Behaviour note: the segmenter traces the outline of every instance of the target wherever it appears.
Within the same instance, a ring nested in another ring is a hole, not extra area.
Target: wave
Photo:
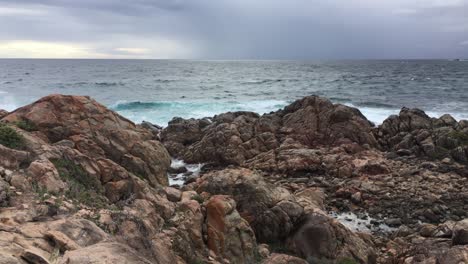
[[[281,82],[286,81],[294,81],[294,80],[276,79],[265,79],[261,80],[257,80],[242,82],[243,85],[252,85],[265,84],[269,84]]]
[[[360,102],[354,103],[358,108],[361,107],[368,107],[377,108],[381,108],[394,109],[399,107],[391,104],[390,104],[378,102],[364,101],[366,102]]]
[[[8,92],[2,91],[0,91],[0,109],[2,109],[10,112],[18,108],[19,106],[16,101],[14,97],[8,94]]]
[[[125,85],[121,82],[95,82],[95,85],[102,86],[112,86]]]
[[[158,101],[154,102],[134,101],[132,102],[120,101],[109,107],[135,122],[149,121],[165,127],[169,121],[174,117],[191,118],[200,118],[213,116],[222,113],[232,111],[249,111],[261,114],[267,113],[281,109],[290,102],[282,100],[252,100],[248,101],[174,101]]]

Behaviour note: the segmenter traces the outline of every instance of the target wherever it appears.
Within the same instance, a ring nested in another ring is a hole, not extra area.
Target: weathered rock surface
[[[406,151],[418,155],[434,159],[451,158],[458,162],[464,163],[468,163],[468,122],[464,120],[459,122],[449,115],[444,115],[439,118],[431,118],[422,111],[418,109],[413,109],[403,108],[400,112],[398,116],[394,115],[385,120],[378,130],[377,135],[379,142],[384,148],[402,153]]]
[[[281,254],[274,253],[268,258],[261,263],[266,264],[282,264],[286,263],[295,264],[307,264],[308,262],[303,259],[289,255]]]
[[[253,263],[255,260],[255,253],[256,245],[255,236],[247,221],[240,216],[236,209],[236,204],[234,200],[228,196],[220,195],[211,196],[206,205],[207,215],[206,221],[207,229],[207,244],[209,249],[217,255],[229,260],[232,263]]]
[[[167,185],[166,171],[170,164],[170,159],[164,147],[158,142],[152,139],[151,131],[140,129],[133,123],[88,97],[59,95],[49,95],[30,105],[17,109],[1,119],[9,123],[27,122],[37,133],[41,133],[50,144],[69,139],[74,145],[75,149],[86,155],[92,155],[96,157],[109,159],[119,164],[132,173],[147,178],[153,185],[158,184]]]
[[[247,112],[225,113],[212,118],[183,120],[177,117],[163,130],[150,124],[136,125],[87,97],[52,95],[5,115],[2,121],[22,137],[24,145],[19,150],[0,145],[0,263],[273,263],[412,263],[457,264],[467,262],[468,172],[463,156],[466,121],[455,121],[449,115],[433,120],[417,110],[403,109],[399,116],[391,117],[376,129],[356,109],[331,103],[325,99],[312,96],[299,100],[282,110],[261,116]],[[166,174],[170,161],[167,149],[175,156],[189,162],[206,162],[199,178],[194,176],[189,183],[179,188],[168,187]],[[356,228],[348,224],[354,219],[334,220],[326,211],[355,213],[365,233],[355,232]],[[430,148],[441,149],[448,155],[430,156]]]
[[[377,142],[371,132],[371,124],[357,109],[341,105],[334,105],[329,100],[311,95],[295,102],[284,109],[273,113],[261,116],[254,113],[246,112],[227,113],[216,116],[211,119],[189,120],[174,118],[162,132],[161,138],[171,154],[193,163],[206,162],[241,165],[261,154],[270,155],[274,160],[276,155],[275,150],[285,145],[300,144],[308,148],[320,146],[340,145],[346,143],[357,143],[361,145],[376,146]]]

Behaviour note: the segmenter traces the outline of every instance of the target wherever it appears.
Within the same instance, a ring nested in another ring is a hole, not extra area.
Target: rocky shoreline
[[[420,263],[455,264],[468,263],[468,121],[457,121],[449,115],[431,119],[421,110],[403,108],[399,115],[391,116],[376,128],[356,109],[314,96],[305,97],[278,111],[263,115],[247,112],[226,113],[201,119],[174,118],[165,129],[149,123],[136,125],[90,98],[79,96],[51,95],[11,112],[0,111],[0,263],[263,263],[268,264],[291,263]],[[168,174],[185,179],[185,184],[169,186]],[[180,165],[171,167],[171,158],[191,164],[205,164],[200,168]],[[362,229],[353,228],[353,222],[362,224]]]

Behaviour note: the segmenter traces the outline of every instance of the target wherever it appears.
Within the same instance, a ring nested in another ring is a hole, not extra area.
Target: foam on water
[[[338,213],[334,212],[330,212],[329,215],[336,219],[341,223],[352,231],[365,232],[363,233],[382,232],[387,233],[395,231],[396,229],[389,226],[376,220],[376,219],[371,217],[366,213],[360,218],[355,214],[351,212]],[[374,224],[374,222],[378,222],[380,224]]]
[[[232,111],[250,111],[262,114],[277,110],[287,105],[289,102],[282,100],[257,100],[253,101],[245,101],[241,102],[235,101],[228,101],[222,102],[212,101],[208,102],[198,101],[193,102],[185,101],[177,101],[171,102],[167,101],[153,102],[129,102],[121,101],[111,106],[111,108],[126,117],[137,123],[144,121],[148,121],[159,125],[166,126],[169,121],[174,117],[193,118],[200,118],[213,116],[222,113]]]
[[[12,111],[18,108],[19,107],[17,103],[16,102],[15,98],[11,95],[4,91],[0,91],[0,109],[2,109],[8,111]]]
[[[185,173],[172,174],[168,174],[169,185],[175,185],[182,186],[185,182],[187,174],[188,175],[193,176],[195,177],[199,175],[203,164],[187,164],[182,160],[176,159],[172,159],[171,163],[171,167],[176,169],[178,168],[185,167],[188,171]]]
[[[358,108],[365,117],[376,125],[379,125],[391,115],[399,115],[400,109],[393,108],[365,107],[356,106],[350,103],[346,103],[344,104],[353,107]],[[468,113],[458,112],[460,113],[451,113],[452,117],[459,121],[460,120],[468,120]],[[425,111],[426,114],[431,117],[438,118],[443,115],[448,113],[441,111]]]

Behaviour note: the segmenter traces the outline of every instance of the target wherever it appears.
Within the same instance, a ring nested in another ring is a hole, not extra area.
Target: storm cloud
[[[130,1],[112,0],[0,0],[0,57],[98,58],[176,58],[199,59],[361,59],[384,58],[451,58],[468,57],[468,0],[315,0],[134,0]]]

